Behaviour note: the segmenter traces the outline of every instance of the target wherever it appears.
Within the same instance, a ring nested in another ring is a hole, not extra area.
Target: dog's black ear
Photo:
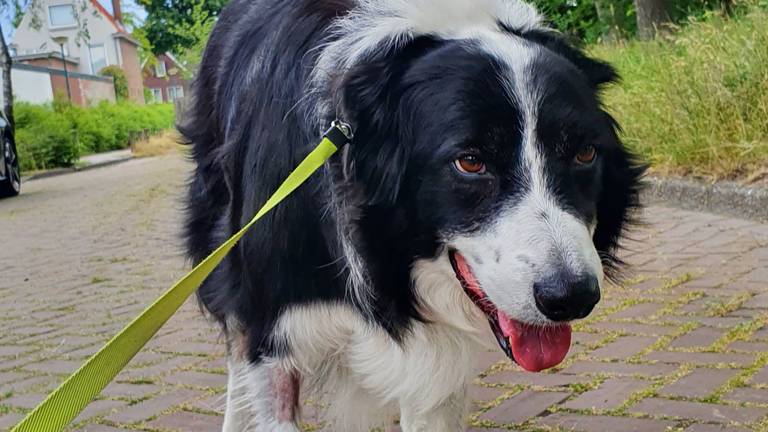
[[[607,63],[588,56],[568,42],[565,36],[552,30],[532,30],[523,34],[523,37],[533,42],[543,46],[565,58],[570,62],[585,75],[593,87],[598,90],[604,85],[618,81],[619,77],[615,69]]]
[[[367,204],[393,203],[396,199],[405,173],[412,143],[411,121],[407,118],[402,78],[413,62],[438,42],[428,37],[420,37],[403,46],[393,47],[373,53],[355,64],[342,78],[340,85],[341,107],[342,117],[352,125],[355,137],[350,149],[350,162],[353,166],[354,181],[362,186]]]

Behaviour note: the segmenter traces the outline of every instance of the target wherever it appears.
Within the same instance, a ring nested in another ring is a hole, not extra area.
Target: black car
[[[21,180],[19,164],[14,137],[9,123],[3,114],[0,111],[0,197],[14,196],[19,194],[21,186]]]

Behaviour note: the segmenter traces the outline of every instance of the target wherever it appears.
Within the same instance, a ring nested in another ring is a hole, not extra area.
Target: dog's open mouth
[[[458,279],[469,297],[485,315],[498,342],[505,354],[527,371],[537,372],[555,366],[563,360],[569,350],[571,339],[571,328],[569,324],[543,327],[524,323],[508,317],[503,311],[498,310],[480,287],[469,266],[461,254],[452,250],[449,255],[451,263]]]

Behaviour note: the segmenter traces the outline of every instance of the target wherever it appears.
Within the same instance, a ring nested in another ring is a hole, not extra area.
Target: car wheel
[[[5,147],[5,154],[6,172],[7,174],[6,179],[0,182],[0,196],[14,196],[20,194],[21,184],[21,178],[18,158],[13,145],[11,141],[7,140]]]

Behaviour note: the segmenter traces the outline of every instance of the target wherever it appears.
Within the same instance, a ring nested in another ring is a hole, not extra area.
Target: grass
[[[631,148],[651,162],[656,175],[685,175],[701,177],[711,180],[726,179],[759,179],[768,164],[768,51],[768,10],[753,5],[741,16],[731,19],[714,14],[699,22],[691,23],[672,37],[650,42],[633,41],[615,45],[598,45],[590,49],[592,54],[613,64],[620,72],[623,82],[606,90],[605,95],[606,106],[623,127],[623,139]]]
[[[131,147],[132,153],[134,157],[148,157],[165,155],[174,152],[180,151],[185,148],[179,142],[180,138],[176,131],[168,130],[156,135],[149,136],[148,138],[136,141]]]

